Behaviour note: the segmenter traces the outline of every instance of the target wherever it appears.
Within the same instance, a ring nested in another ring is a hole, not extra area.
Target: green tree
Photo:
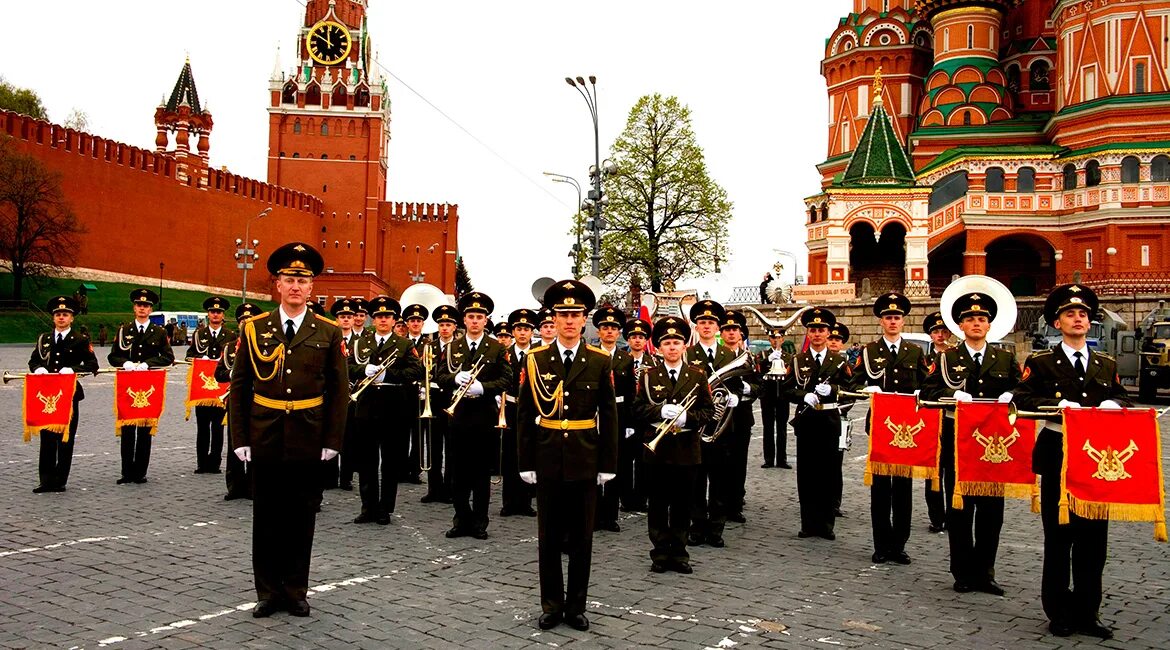
[[[13,299],[22,300],[24,280],[45,276],[60,269],[59,262],[75,258],[83,229],[62,194],[60,174],[47,170],[36,157],[17,151],[10,138],[4,137],[0,139],[0,261],[0,267],[11,271],[13,278]]]
[[[606,179],[604,188],[608,202],[604,215],[607,222],[602,244],[601,277],[608,285],[627,286],[634,272],[649,280],[651,290],[657,292],[685,276],[701,275],[715,269],[716,260],[727,261],[727,236],[717,237],[716,233],[725,232],[733,208],[725,191],[709,176],[703,153],[692,130],[689,109],[676,98],[655,94],[642,97],[631,110],[625,129],[612,146],[611,157],[616,166],[615,172]]]
[[[467,293],[475,291],[471,281],[465,264],[462,257],[458,256],[456,262],[455,291],[455,298],[457,300]]]
[[[14,86],[0,76],[0,110],[8,110],[44,120],[48,120],[48,114],[40,98],[34,91]]]

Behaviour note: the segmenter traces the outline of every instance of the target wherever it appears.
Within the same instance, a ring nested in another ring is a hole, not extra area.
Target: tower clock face
[[[307,42],[308,52],[313,60],[324,65],[334,65],[344,61],[350,52],[351,44],[350,34],[346,27],[336,22],[328,21],[315,24],[309,32]]]

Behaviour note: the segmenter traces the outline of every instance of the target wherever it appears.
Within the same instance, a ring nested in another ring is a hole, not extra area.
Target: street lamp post
[[[243,270],[242,291],[242,301],[246,302],[247,280],[248,270],[254,267],[254,261],[258,259],[258,254],[255,249],[260,241],[250,239],[250,225],[252,221],[262,219],[270,213],[272,208],[268,207],[255,216],[248,219],[245,226],[245,238],[235,240],[237,247],[234,257],[237,261],[237,268]]]
[[[421,246],[416,245],[416,263],[414,273],[407,271],[413,283],[421,283],[425,281],[425,271],[420,271]],[[439,244],[436,242],[431,245],[428,249],[428,253],[433,254]],[[404,254],[407,249],[406,244],[401,247]]]
[[[576,235],[576,243],[571,255],[573,258],[573,274],[575,278],[581,277],[579,259],[582,243],[581,239],[582,233],[581,229],[577,224],[577,216],[582,209],[583,204],[582,199],[582,189],[580,183],[574,178],[566,175],[545,171],[543,174],[552,178],[553,182],[558,182],[570,184],[576,189],[578,198],[574,215],[574,231]]]
[[[596,76],[588,76],[588,86],[585,79],[579,76],[575,78],[565,77],[566,83],[577,90],[585,101],[591,115],[595,139],[595,163],[590,169],[590,179],[594,187],[588,192],[588,199],[592,202],[593,216],[590,226],[593,249],[591,256],[591,273],[596,277],[599,273],[601,250],[601,232],[604,226],[603,216],[603,207],[606,202],[602,191],[602,174],[612,172],[612,166],[607,164],[607,168],[603,170],[600,155],[596,82]]]
[[[159,298],[159,302],[158,307],[161,311],[163,303],[163,275],[165,264],[161,260],[159,264],[160,269]]]

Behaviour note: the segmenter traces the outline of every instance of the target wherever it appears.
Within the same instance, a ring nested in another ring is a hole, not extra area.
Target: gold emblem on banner
[[[890,445],[901,449],[914,448],[918,446],[914,438],[921,430],[925,428],[925,423],[921,419],[916,425],[895,424],[888,416],[884,423],[893,436]]]
[[[155,390],[154,386],[144,391],[135,391],[129,388],[126,391],[132,400],[131,408],[145,408],[150,406],[150,398],[153,394]]]
[[[42,414],[52,414],[56,412],[59,399],[63,396],[63,391],[60,391],[55,395],[46,396],[39,392],[36,395],[43,405],[42,410]]]
[[[1124,464],[1133,457],[1138,450],[1136,443],[1132,440],[1124,450],[1114,451],[1110,445],[1103,451],[1096,450],[1087,439],[1082,448],[1092,460],[1098,463],[1098,469],[1091,477],[1110,482],[1131,478],[1132,475],[1125,470]]]
[[[212,376],[208,376],[202,372],[198,375],[203,382],[203,389],[205,390],[214,391],[219,389],[219,382]]]
[[[985,436],[976,428],[972,435],[984,447],[984,453],[980,460],[991,463],[996,464],[1012,461],[1013,457],[1009,453],[1008,448],[1016,442],[1020,435],[1014,427],[1010,436],[1005,437],[997,435]]]

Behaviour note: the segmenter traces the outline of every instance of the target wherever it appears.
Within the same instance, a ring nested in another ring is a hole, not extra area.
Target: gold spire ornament
[[[882,67],[878,67],[874,74],[873,87],[873,104],[876,106],[883,104],[882,94],[883,95],[884,84],[882,78]]]

